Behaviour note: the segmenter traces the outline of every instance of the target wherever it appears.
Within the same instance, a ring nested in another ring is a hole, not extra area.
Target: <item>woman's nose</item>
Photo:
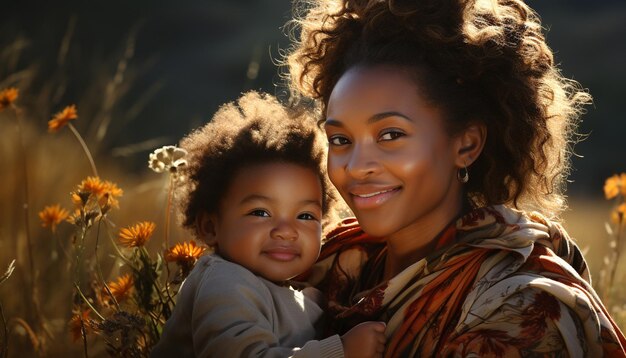
[[[279,221],[275,226],[270,233],[270,237],[274,239],[294,241],[298,238],[298,233],[292,224],[286,221]]]
[[[377,173],[381,167],[376,155],[375,150],[368,145],[364,144],[362,145],[355,145],[350,153],[346,166],[346,170],[354,179],[364,179],[373,174]]]

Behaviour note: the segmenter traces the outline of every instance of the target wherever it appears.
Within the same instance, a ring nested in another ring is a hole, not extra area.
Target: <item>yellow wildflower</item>
[[[119,277],[116,281],[112,281],[107,284],[111,293],[114,296],[118,303],[124,301],[129,297],[134,286],[134,282],[132,277],[129,273]]]
[[[206,247],[197,246],[196,241],[190,240],[192,241],[177,244],[169,249],[165,251],[165,257],[166,261],[171,262],[175,262],[180,265],[187,264],[195,264],[196,260],[206,251]]]
[[[77,114],[76,105],[71,105],[66,107],[61,111],[56,114],[48,123],[48,130],[51,132],[55,132],[63,127],[71,120],[78,118]]]
[[[136,247],[140,247],[144,245],[148,240],[151,236],[155,228],[155,224],[152,222],[140,222],[133,226],[121,229],[119,235],[119,241],[121,245],[129,248]]]
[[[616,174],[608,178],[605,183],[604,187],[604,191],[606,199],[611,199],[619,195],[626,196],[626,173],[622,173],[620,174]]]
[[[12,104],[18,97],[19,91],[17,88],[11,87],[0,91],[0,111],[1,111],[7,108],[12,105]]]
[[[55,232],[57,226],[60,222],[64,220],[69,216],[69,212],[66,210],[61,208],[59,204],[51,206],[47,206],[38,214],[42,222],[42,226],[51,228],[52,232]]]

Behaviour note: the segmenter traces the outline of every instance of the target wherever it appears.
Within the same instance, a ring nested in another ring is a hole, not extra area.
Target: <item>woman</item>
[[[562,190],[568,171],[568,145],[582,106],[591,100],[578,84],[562,77],[545,42],[537,15],[520,0],[370,1],[317,0],[297,22],[301,35],[287,59],[294,92],[316,99],[321,106],[329,144],[328,175],[357,218],[346,220],[329,234],[318,263],[307,279],[325,291],[338,334],[366,319],[387,321],[387,356],[591,356],[625,356],[626,340],[592,289],[588,269],[579,249],[556,221],[564,205]]]

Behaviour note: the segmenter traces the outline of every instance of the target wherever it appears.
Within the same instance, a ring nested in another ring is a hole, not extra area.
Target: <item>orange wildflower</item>
[[[101,181],[99,177],[92,177],[90,176],[83,180],[79,185],[76,192],[88,192],[98,197],[103,195],[105,191],[105,184]]]
[[[75,225],[79,222],[81,215],[81,213],[79,209],[75,209],[74,213],[73,213],[67,218],[67,222],[68,222]]]
[[[50,227],[53,233],[55,231],[57,226],[60,222],[64,220],[69,216],[69,212],[66,210],[61,208],[59,204],[51,206],[47,206],[38,214],[42,222],[42,227]]]
[[[116,184],[109,181],[105,181],[104,183],[105,189],[105,194],[109,194],[107,200],[105,200],[110,206],[115,208],[119,208],[119,201],[115,198],[122,196],[123,194],[123,190],[119,188]],[[101,206],[105,206],[102,204],[101,202]]]
[[[73,315],[68,324],[69,326],[69,330],[72,335],[74,341],[81,339],[83,335],[83,327],[85,336],[92,331],[91,319],[89,318],[90,310],[85,310],[80,313],[77,313]]]
[[[607,200],[615,197],[619,195],[626,196],[626,173],[622,173],[620,174],[616,174],[610,177],[605,181],[604,190],[605,196]]]
[[[86,204],[86,200],[83,200],[84,196],[82,196],[78,193],[76,192],[72,192],[71,195],[71,200],[73,204],[77,207],[81,207],[85,205]]]
[[[206,251],[206,247],[197,246],[196,241],[190,240],[192,241],[177,244],[169,249],[165,251],[165,260],[169,262],[175,262],[180,265],[186,264],[187,263],[194,264],[199,257]]]
[[[140,247],[144,245],[148,240],[151,236],[155,228],[155,224],[152,222],[140,222],[133,226],[121,229],[119,235],[119,241],[121,245],[129,248],[136,247]]]
[[[107,204],[118,209],[120,204],[116,198],[123,195],[123,190],[119,188],[116,184],[109,181],[103,181],[98,177],[92,177],[90,176],[83,180],[78,186],[76,190],[72,195],[72,201],[78,206],[83,206],[86,202],[85,197],[85,193],[93,194],[98,201],[101,207]]]
[[[48,123],[48,128],[49,132],[55,132],[63,127],[71,120],[78,118],[77,114],[76,105],[71,105],[65,107],[62,111],[58,112]]]
[[[115,298],[117,302],[121,302],[125,300],[129,297],[134,286],[134,282],[132,277],[129,273],[119,277],[116,281],[112,281],[107,284],[111,293]]]
[[[17,88],[11,87],[0,91],[0,111],[1,111],[9,107],[18,97],[19,91]]]
[[[75,190],[79,193],[84,192],[90,193],[94,195],[99,197],[103,195],[105,190],[104,183],[97,177],[88,177],[78,184],[78,189]]]
[[[623,203],[620,205],[612,212],[611,217],[611,221],[616,224],[620,225],[623,224],[626,219],[626,203]]]

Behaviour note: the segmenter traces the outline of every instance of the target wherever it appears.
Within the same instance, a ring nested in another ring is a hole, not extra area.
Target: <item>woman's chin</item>
[[[357,216],[358,221],[361,228],[365,233],[371,236],[376,237],[388,237],[398,230],[388,221],[382,220],[378,217],[369,218],[361,216],[362,217]]]

